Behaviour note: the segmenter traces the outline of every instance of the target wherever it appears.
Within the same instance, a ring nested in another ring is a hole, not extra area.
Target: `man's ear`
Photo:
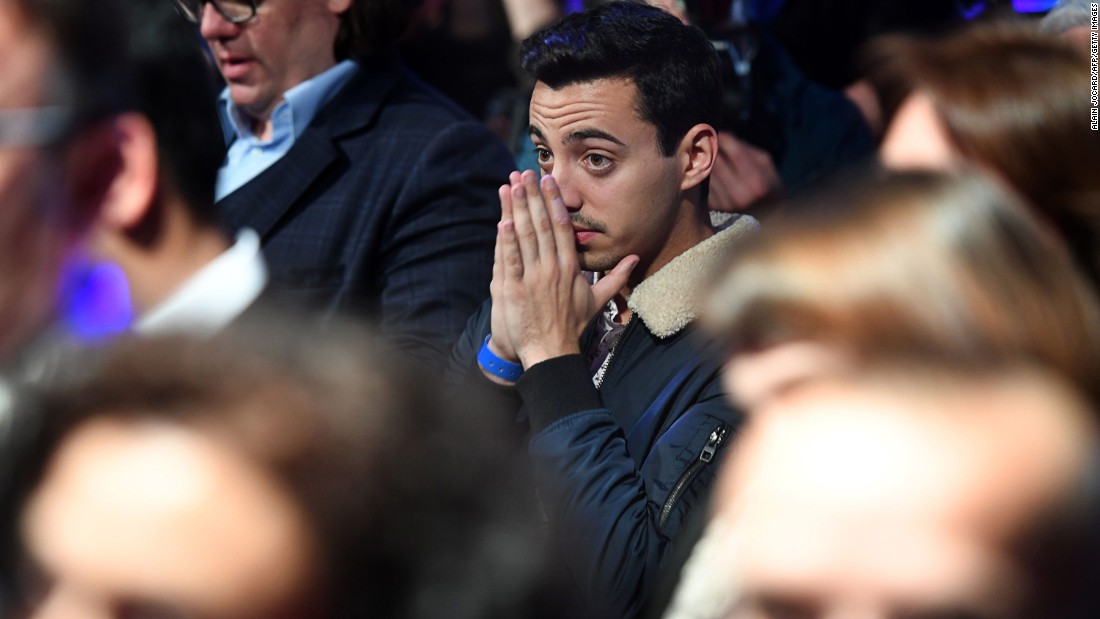
[[[87,129],[77,136],[67,153],[65,172],[73,202],[85,217],[111,229],[126,230],[137,226],[145,217],[154,202],[158,188],[158,154],[154,130],[146,117],[136,113],[126,113],[105,120]]]
[[[682,167],[681,191],[686,191],[697,186],[710,175],[718,154],[718,137],[717,132],[711,125],[701,123],[690,128],[680,142],[677,154],[681,161]]]

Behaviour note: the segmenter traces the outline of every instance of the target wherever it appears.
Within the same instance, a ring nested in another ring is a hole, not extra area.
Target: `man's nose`
[[[208,40],[234,37],[240,32],[241,26],[230,21],[220,14],[210,2],[203,2],[201,6],[200,32],[203,37]]]
[[[574,188],[574,184],[569,173],[564,165],[560,166],[556,165],[550,171],[556,182],[564,204],[570,212],[574,212],[580,209],[581,203],[580,193]]]

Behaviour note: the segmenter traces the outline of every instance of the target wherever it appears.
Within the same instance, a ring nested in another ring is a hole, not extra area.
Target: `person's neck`
[[[161,221],[148,225],[155,230],[137,230],[127,234],[114,234],[102,244],[101,253],[118,264],[124,272],[129,283],[132,301],[136,315],[141,315],[165,301],[189,279],[228,249],[232,245],[217,225],[196,222],[181,204],[174,208],[164,208]]]
[[[630,320],[633,314],[633,310],[629,307],[628,302],[632,288],[628,283],[612,300],[615,304],[617,311],[614,321],[620,324],[627,324]]]
[[[279,97],[263,109],[243,106],[230,99],[230,114],[235,125],[241,125],[259,141],[269,141],[273,134],[273,124],[272,119],[275,108],[286,99],[283,95]]]
[[[246,112],[242,114],[245,118],[248,124],[250,132],[259,140],[263,142],[271,140],[273,135],[273,124],[270,113],[274,110],[269,110],[265,115],[253,117]],[[284,99],[280,98],[276,105]]]

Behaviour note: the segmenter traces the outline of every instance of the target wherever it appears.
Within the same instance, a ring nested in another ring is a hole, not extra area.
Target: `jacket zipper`
[[[600,389],[606,380],[616,359],[623,348],[627,339],[634,327],[636,320],[633,314],[628,321],[619,340],[609,353],[609,358],[602,376],[597,384],[595,385],[597,389]]]
[[[720,425],[712,431],[697,460],[693,462],[676,483],[664,504],[659,518],[658,529],[662,531],[678,500],[703,467],[712,462],[718,449],[728,434],[728,428],[724,425]]]

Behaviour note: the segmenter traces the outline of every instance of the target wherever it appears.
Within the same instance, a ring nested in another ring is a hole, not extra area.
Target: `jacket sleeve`
[[[472,376],[477,370],[476,358],[485,335],[490,332],[492,304],[490,299],[486,299],[468,319],[464,329],[451,350],[444,377],[447,384],[454,385],[463,384],[472,380]]]
[[[478,394],[497,405],[497,409],[515,421],[521,406],[519,396],[515,388],[503,386],[493,382],[486,378],[478,366],[476,359],[484,339],[491,331],[491,320],[492,302],[488,298],[469,319],[464,330],[453,347],[444,374],[445,387],[450,395],[457,398]]]
[[[489,295],[496,227],[500,214],[497,188],[506,181],[512,165],[508,151],[482,124],[471,119],[449,125],[423,145],[418,160],[408,171],[385,231],[385,248],[376,267],[380,284],[380,329],[403,349],[433,362],[437,366],[442,365],[469,317]]]
[[[625,432],[610,409],[604,407],[580,354],[545,361],[528,369],[517,385],[532,427],[529,450],[541,500],[561,545],[560,551],[575,582],[596,617],[636,617],[656,580],[665,555],[687,513],[702,501],[716,474],[717,457],[695,467],[713,431],[732,431],[738,420],[724,397],[716,372],[706,380],[702,392],[682,407],[645,454],[631,454]]]

